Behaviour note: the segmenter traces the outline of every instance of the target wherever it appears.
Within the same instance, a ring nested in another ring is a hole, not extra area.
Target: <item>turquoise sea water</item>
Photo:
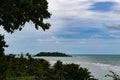
[[[113,71],[118,74],[120,75],[120,55],[75,55],[72,57],[39,57],[37,58],[42,58],[47,60],[52,64],[53,64],[58,60],[62,61],[64,63],[73,63],[78,64],[82,67],[88,68],[89,70],[92,74],[93,75],[100,80],[113,80],[110,78],[106,78],[105,75],[110,73],[109,72],[109,71]]]

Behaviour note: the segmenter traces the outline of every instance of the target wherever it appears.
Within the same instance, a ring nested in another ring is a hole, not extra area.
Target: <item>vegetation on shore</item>
[[[113,72],[114,71],[108,71],[112,74],[108,74],[104,76],[106,77],[110,77],[114,80],[120,80],[120,76]]]
[[[35,55],[35,56],[39,57],[43,56],[52,57],[71,57],[71,56],[64,53],[58,52],[41,52]]]
[[[21,56],[19,58],[14,55],[11,54],[3,57],[0,57],[0,80],[96,80],[98,79],[94,78],[88,70],[88,69],[80,67],[79,65],[73,63],[71,64],[64,64],[60,61],[57,61],[52,67],[49,62],[43,59],[35,59],[30,56],[32,55],[28,55],[27,58],[23,58],[25,57],[21,54]]]
[[[77,64],[72,63],[68,64],[64,64],[60,61],[57,61],[52,67],[49,62],[43,59],[39,59],[33,58],[27,53],[25,58],[22,53],[20,56],[21,57],[14,57],[16,56],[12,54],[3,56],[4,57],[0,57],[0,80],[99,80],[97,79],[92,75],[91,76],[91,72],[89,72],[87,68],[84,68],[80,66]],[[120,80],[120,76],[115,73],[111,71],[109,72],[112,74],[108,74],[104,76],[106,77],[110,77],[114,79],[112,80]]]

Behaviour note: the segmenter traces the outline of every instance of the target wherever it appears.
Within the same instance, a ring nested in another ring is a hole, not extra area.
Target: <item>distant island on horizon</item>
[[[73,57],[70,55],[68,55],[64,53],[58,52],[41,52],[33,56],[38,57]]]

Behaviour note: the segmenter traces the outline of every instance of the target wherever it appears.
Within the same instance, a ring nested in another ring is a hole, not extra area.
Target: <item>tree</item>
[[[24,26],[26,22],[30,22],[31,21],[35,24],[35,28],[38,29],[38,26],[42,27],[43,30],[48,29],[50,25],[49,23],[44,23],[43,20],[44,19],[50,18],[51,14],[47,11],[48,7],[48,2],[45,0],[0,0],[0,25],[2,25],[4,29],[8,32],[9,32],[13,33],[15,29],[16,31],[17,29],[21,30],[23,26],[23,24]]]
[[[0,35],[0,57],[3,57],[4,55],[4,48],[7,47],[9,46],[5,44],[7,43],[4,41],[4,36],[2,35]]]
[[[64,64],[60,61],[58,61],[53,65],[51,74],[50,75],[54,76],[50,78],[52,79],[50,80],[99,80],[95,78],[94,79],[94,75],[93,77],[90,72],[89,73],[88,69],[80,67],[79,65],[73,63],[69,64]]]
[[[63,68],[63,63],[61,61],[57,61],[53,66],[54,71],[55,75],[55,77],[54,75],[55,80],[64,80],[64,75],[63,77],[64,73]]]
[[[49,29],[50,25],[49,23],[45,23],[44,20],[45,19],[46,19],[50,18],[51,14],[49,13],[47,9],[48,9],[48,4],[47,0],[0,0],[0,26],[4,28],[3,29],[9,33],[13,33],[16,30],[20,30],[24,27],[25,23],[29,22],[33,22],[33,25],[34,23],[36,29],[38,30],[39,28],[38,29],[39,25],[43,30]],[[0,35],[0,43],[5,43],[5,42],[4,39],[3,41],[4,37]],[[4,50],[4,47],[5,45],[1,46],[0,45],[0,50],[2,54]]]
[[[110,77],[114,79],[112,80],[120,80],[120,76],[113,72],[114,71],[108,71],[112,74],[108,74],[104,76],[106,77]]]

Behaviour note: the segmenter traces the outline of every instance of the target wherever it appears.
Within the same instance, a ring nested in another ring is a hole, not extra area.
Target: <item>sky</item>
[[[52,15],[50,19],[46,20],[46,22],[50,22],[51,26],[49,30],[43,31],[42,29],[36,30],[35,31],[34,24],[31,23],[33,22],[27,23],[26,23],[24,28],[20,31],[15,31],[15,33],[11,34],[6,33],[5,31],[1,29],[1,33],[5,35],[5,39],[9,47],[5,49],[5,53],[7,54],[12,53],[18,54],[19,53],[25,53],[30,52],[28,53],[35,54],[41,52],[63,52],[67,54],[120,54],[120,5],[120,0],[48,0],[49,4],[49,11]]]

